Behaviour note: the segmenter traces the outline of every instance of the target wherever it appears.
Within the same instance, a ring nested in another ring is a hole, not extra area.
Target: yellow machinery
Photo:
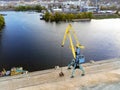
[[[6,71],[3,67],[3,71],[1,72],[1,76],[4,76],[6,73]]]
[[[25,70],[23,70],[23,67],[14,67],[12,68],[10,69],[12,70],[6,71],[3,67],[3,71],[0,72],[0,76],[10,76],[22,74],[27,74],[29,72]]]
[[[69,38],[70,44],[70,48],[71,48],[74,59],[72,61],[68,66],[69,69],[71,65],[72,66],[75,67],[73,69],[72,76],[70,77],[74,77],[74,72],[77,67],[82,70],[82,76],[86,75],[83,73],[85,73],[82,66],[81,67],[81,63],[85,62],[85,58],[82,54],[81,56],[80,49],[83,49],[85,47],[83,46],[79,43],[79,42],[75,32],[74,29],[73,29],[71,24],[70,23],[66,29],[62,43],[61,47],[62,46],[63,47],[65,43],[67,36]],[[74,46],[72,38],[72,34],[76,42],[76,46]]]
[[[71,24],[70,23],[66,29],[62,43],[61,47],[62,46],[63,47],[65,43],[67,36],[69,37],[70,43],[70,48],[71,48],[74,59],[76,59],[75,49],[72,38],[71,34],[72,32],[72,36],[73,35],[76,42],[76,47],[83,49],[85,47],[81,45],[78,40],[75,32],[74,29],[73,29]]]
[[[11,69],[11,73],[10,74],[11,76],[16,75],[22,74],[26,73],[26,75],[28,71],[24,70],[23,71],[23,67],[14,67],[12,68]]]

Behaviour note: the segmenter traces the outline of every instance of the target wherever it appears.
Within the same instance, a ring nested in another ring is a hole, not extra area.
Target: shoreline
[[[93,19],[107,19],[116,18],[120,18],[120,13],[119,15],[117,14],[111,14],[107,13],[105,14],[101,14],[97,13],[99,14],[93,14],[93,17],[91,18],[85,18],[77,19],[73,19],[70,21],[67,22],[85,22],[83,21],[88,22],[89,22]],[[11,10],[0,10],[0,12],[8,12],[12,11],[17,12],[38,12],[33,10],[31,11],[32,10],[22,11],[16,11],[13,9],[9,9]],[[7,16],[6,14],[4,15],[4,13],[0,13],[1,14],[3,14],[3,16]],[[41,19],[41,16],[40,19],[41,20],[43,20],[45,21],[43,18]],[[52,22],[56,22],[54,21],[49,21]],[[65,21],[61,21],[59,22],[63,22]]]
[[[63,90],[74,90],[75,88],[79,88],[84,86],[85,87],[97,85],[103,83],[119,82],[120,80],[120,68],[119,63],[120,65],[120,59],[114,58],[116,59],[112,59],[106,60],[98,61],[91,63],[87,63],[83,64],[84,69],[85,67],[86,74],[84,77],[80,76],[81,72],[80,70],[76,70],[75,78],[70,78],[71,74],[71,70],[67,70],[67,67],[62,67],[62,70],[64,74],[64,77],[59,77],[59,73],[61,72],[61,68],[44,70],[41,71],[31,72],[27,74],[13,76],[0,78],[0,88],[2,88],[2,90]]]

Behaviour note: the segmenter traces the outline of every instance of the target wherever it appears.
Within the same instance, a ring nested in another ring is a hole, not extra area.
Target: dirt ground
[[[43,71],[33,72],[28,74],[13,76],[8,77],[0,78],[0,90],[120,90],[120,59],[113,59],[109,60],[105,60],[96,62],[88,63],[83,64],[83,66],[86,72],[86,74],[85,76],[81,76],[81,72],[80,70],[76,70],[74,78],[70,78],[72,70],[67,70],[67,67],[63,67],[62,70],[64,74],[64,77],[59,77],[59,74],[61,70],[61,68],[45,70]]]

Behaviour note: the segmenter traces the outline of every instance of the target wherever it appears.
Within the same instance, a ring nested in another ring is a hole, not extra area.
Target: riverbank
[[[94,88],[98,85],[100,85],[107,84],[105,85],[112,84],[118,82],[120,82],[120,68],[119,63],[120,65],[120,59],[109,59],[111,60],[106,60],[89,63],[86,63],[82,65],[84,66],[86,73],[86,75],[82,77],[81,75],[80,77],[81,72],[78,70],[76,70],[76,73],[75,78],[70,78],[71,72],[71,70],[67,70],[67,67],[63,67],[62,70],[64,74],[64,77],[59,77],[59,74],[61,70],[61,68],[45,70],[44,71],[32,72],[28,74],[21,75],[9,77],[0,78],[0,86],[1,90],[92,90],[90,89],[94,90],[96,89],[91,89]],[[99,88],[97,90],[105,90],[103,86],[103,89]]]
[[[120,15],[118,14],[114,14],[107,13],[103,14],[95,14],[93,15],[93,19],[103,19],[116,18],[120,18]]]

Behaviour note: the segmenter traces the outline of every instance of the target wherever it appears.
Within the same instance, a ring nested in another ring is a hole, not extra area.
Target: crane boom
[[[67,36],[68,36],[70,41],[70,45],[74,59],[76,59],[75,48],[73,43],[72,36],[72,34],[76,42],[76,47],[81,48],[79,49],[83,49],[85,47],[83,46],[79,43],[79,42],[75,32],[74,29],[73,29],[71,24],[70,23],[66,29],[62,43],[61,47],[62,46],[63,47],[65,43]]]

